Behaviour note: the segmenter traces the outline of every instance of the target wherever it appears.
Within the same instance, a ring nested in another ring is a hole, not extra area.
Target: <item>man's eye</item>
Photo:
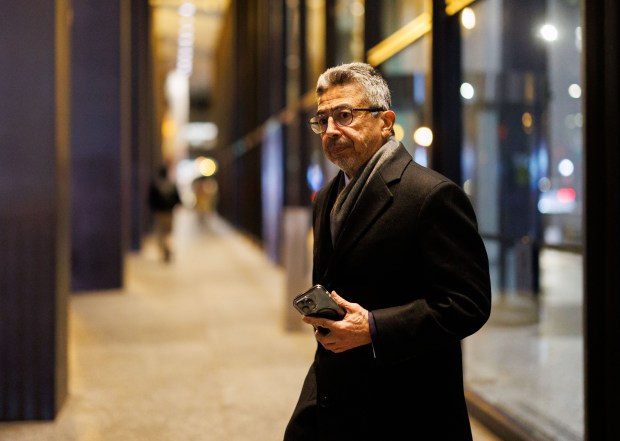
[[[322,116],[317,116],[317,122],[322,126],[326,126],[328,123],[328,117],[324,115],[320,115]]]
[[[351,116],[351,111],[347,110],[348,109],[344,109],[342,110],[338,110],[335,114],[336,118],[339,120],[348,120]]]

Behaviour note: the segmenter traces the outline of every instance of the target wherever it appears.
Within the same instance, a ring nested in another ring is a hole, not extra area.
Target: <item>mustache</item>
[[[350,145],[350,143],[346,141],[338,140],[331,140],[331,139],[327,142],[326,146],[328,150],[337,149],[337,148],[346,147]]]

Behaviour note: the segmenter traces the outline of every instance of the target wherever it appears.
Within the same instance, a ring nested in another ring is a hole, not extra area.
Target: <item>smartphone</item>
[[[321,285],[317,284],[305,292],[295,297],[293,301],[294,306],[303,316],[309,316],[327,318],[333,320],[338,320],[343,318],[345,314],[345,310],[336,303],[331,297],[328,290]]]

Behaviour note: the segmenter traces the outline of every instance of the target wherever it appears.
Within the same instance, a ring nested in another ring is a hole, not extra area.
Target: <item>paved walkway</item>
[[[162,263],[152,241],[147,239],[141,252],[129,255],[126,262],[126,285],[122,290],[73,294],[70,301],[69,350],[69,396],[55,422],[0,423],[0,441],[279,441],[296,399],[315,347],[309,328],[302,326],[299,331],[285,331],[285,308],[291,307],[285,299],[285,276],[283,269],[271,263],[260,248],[215,216],[205,227],[200,225],[192,212],[180,208],[176,214],[174,243],[176,251],[171,264]],[[473,438],[477,441],[495,440],[476,424]]]

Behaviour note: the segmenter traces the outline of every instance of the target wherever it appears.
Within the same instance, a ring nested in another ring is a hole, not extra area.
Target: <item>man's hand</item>
[[[316,339],[320,343],[327,349],[333,352],[338,353],[360,346],[371,343],[368,316],[368,311],[356,303],[352,303],[348,302],[338,295],[336,291],[332,291],[331,296],[339,305],[345,309],[346,313],[343,319],[336,321],[324,318],[312,317],[303,317],[303,321],[314,326]],[[327,328],[330,332],[326,334],[320,332],[317,327]]]

